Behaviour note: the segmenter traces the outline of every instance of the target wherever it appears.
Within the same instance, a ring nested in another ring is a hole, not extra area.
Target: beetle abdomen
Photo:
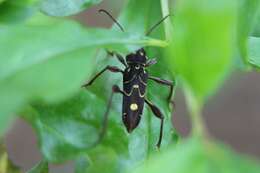
[[[137,71],[135,67],[133,67],[125,70],[124,74],[123,83],[123,93],[124,91],[122,110],[123,117],[123,121],[128,130],[128,132],[130,132],[137,127],[140,121],[143,110],[145,98],[146,85],[148,77],[148,76],[147,72],[146,74],[143,68],[139,68]]]

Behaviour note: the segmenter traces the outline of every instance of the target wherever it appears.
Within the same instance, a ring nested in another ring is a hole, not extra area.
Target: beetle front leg
[[[112,91],[112,92],[109,99],[106,111],[104,115],[104,118],[102,124],[102,128],[100,132],[99,139],[98,138],[97,144],[101,142],[104,137],[105,134],[107,129],[108,123],[108,117],[110,109],[112,104],[112,100],[115,93],[119,93],[124,94],[124,92],[118,87],[120,86],[114,85],[113,84]]]
[[[124,58],[122,58],[124,57],[119,54],[115,52],[113,52],[107,51],[107,52],[110,56],[114,56],[115,55],[119,62],[120,61],[126,68],[127,66],[127,65]]]
[[[165,85],[170,87],[170,92],[168,98],[167,97],[168,102],[171,102],[171,99],[173,92],[174,85],[172,81],[170,81],[158,78],[157,77],[149,76],[148,79],[150,79],[160,84]]]
[[[158,107],[149,101],[150,100],[145,99],[145,104],[146,102],[151,109],[154,115],[160,119],[161,119],[160,131],[159,138],[157,143],[157,147],[160,148],[161,143],[163,135],[164,118],[164,117],[162,113]]]
[[[108,66],[106,67],[92,78],[89,82],[83,85],[82,87],[87,87],[91,85],[98,77],[106,71],[109,70],[111,72],[118,73],[119,72],[123,73],[123,70],[122,70],[115,66]]]

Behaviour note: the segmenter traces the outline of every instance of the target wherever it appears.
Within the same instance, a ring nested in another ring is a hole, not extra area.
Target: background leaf
[[[21,23],[25,20],[32,16],[36,11],[37,10],[36,7],[35,2],[36,4],[36,0],[18,0],[20,1],[12,0],[7,0],[9,1],[0,2],[0,25],[1,23],[8,24],[16,24]]]
[[[42,0],[41,5],[41,10],[45,13],[51,16],[66,16],[70,15],[75,14],[83,10],[101,2],[102,0],[62,0]]]
[[[249,59],[250,57],[249,61],[251,65],[257,68],[260,68],[260,48],[259,50],[260,42],[260,38],[258,37],[250,37],[249,44]]]
[[[259,6],[258,13],[256,18],[256,22],[255,26],[251,35],[256,37],[260,37],[260,8]]]
[[[249,58],[248,51],[248,47],[249,37],[251,33],[256,22],[257,13],[260,8],[259,9],[260,3],[260,1],[258,0],[249,0],[251,1],[243,0],[239,0],[239,6],[238,10],[239,14],[238,19],[238,30],[237,34],[238,40],[238,45],[240,53],[240,55],[245,64],[247,65]]]
[[[153,3],[151,1],[147,0],[140,1],[134,0],[130,0],[125,6],[122,10],[122,12],[119,17],[118,19],[120,23],[125,29],[128,32],[134,34],[139,34],[144,35],[149,23],[148,24],[147,18],[150,13],[151,8]],[[160,10],[160,6],[154,6],[156,5],[152,6],[156,8],[156,11]],[[142,11],[142,13],[135,13],[135,11]],[[154,2],[158,5],[158,3],[159,1]],[[114,26],[114,28],[117,28],[117,26]]]
[[[235,28],[236,15],[235,11],[236,9],[236,5],[235,1],[225,1],[221,0],[213,3],[212,1],[206,0],[201,1],[195,0],[189,0],[187,1],[179,1],[176,5],[174,23],[174,27],[173,44],[168,48],[169,52],[171,68],[173,72],[177,72],[183,83],[191,89],[196,97],[196,99],[202,100],[206,96],[212,93],[219,85],[219,84],[228,72],[232,58],[233,48],[233,32]]]

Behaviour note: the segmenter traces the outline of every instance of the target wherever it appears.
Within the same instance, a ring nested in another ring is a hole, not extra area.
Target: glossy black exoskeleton
[[[112,52],[107,52],[111,55],[115,55],[120,62],[126,67],[123,71],[117,67],[113,66],[108,66],[106,67],[89,81],[87,84],[83,85],[84,88],[90,85],[104,72],[108,70],[115,73],[121,73],[123,76],[123,91],[115,84],[112,88],[112,93],[110,97],[107,109],[104,116],[103,128],[100,135],[100,140],[102,139],[105,133],[107,125],[108,119],[108,115],[114,93],[120,93],[123,95],[122,114],[122,119],[125,126],[128,132],[130,133],[137,127],[140,122],[141,118],[143,112],[144,104],[145,103],[150,107],[155,116],[161,119],[161,122],[159,138],[157,145],[157,147],[160,147],[163,134],[163,125],[164,117],[160,109],[151,102],[146,98],[146,89],[148,80],[152,80],[156,82],[170,87],[170,92],[168,98],[169,103],[173,92],[173,82],[166,80],[161,79],[156,77],[150,76],[146,70],[146,68],[156,63],[156,59],[148,59],[145,50],[142,48],[135,52],[127,55],[125,59],[120,55],[116,53]],[[108,12],[104,10],[99,11],[105,13],[119,26],[122,31],[124,31],[122,27]],[[162,21],[169,16],[166,16],[149,30],[147,33],[148,36],[154,28],[159,25]]]

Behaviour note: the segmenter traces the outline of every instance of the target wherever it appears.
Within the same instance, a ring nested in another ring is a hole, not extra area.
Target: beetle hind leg
[[[145,104],[146,102],[151,109],[154,115],[160,119],[161,121],[160,129],[159,138],[156,146],[159,148],[160,148],[162,140],[163,134],[164,121],[164,117],[162,113],[158,107],[149,101],[150,100],[145,99]]]
[[[102,128],[99,135],[98,141],[95,143],[97,144],[101,142],[105,135],[107,129],[108,123],[108,117],[109,113],[112,103],[113,97],[115,93],[119,93],[123,94],[123,91],[118,87],[120,86],[114,85],[113,84],[112,91],[112,92],[109,98],[109,99],[106,111],[104,115],[104,116],[102,124]]]

